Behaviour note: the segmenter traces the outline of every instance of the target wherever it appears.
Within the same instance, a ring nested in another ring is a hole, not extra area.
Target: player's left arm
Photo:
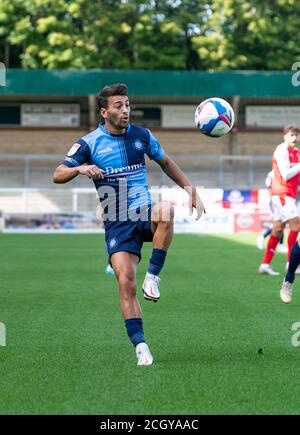
[[[206,213],[204,205],[197,191],[196,187],[192,185],[179,167],[168,155],[164,154],[161,160],[154,160],[159,164],[161,168],[167,176],[173,180],[177,185],[186,190],[190,197],[190,212],[192,213],[195,208],[197,215],[196,219],[200,219],[203,213]]]

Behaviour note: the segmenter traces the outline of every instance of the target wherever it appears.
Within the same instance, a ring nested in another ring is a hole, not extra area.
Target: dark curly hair
[[[109,86],[105,86],[100,92],[97,96],[97,102],[99,110],[102,108],[107,108],[108,106],[108,98],[112,96],[128,96],[128,89],[126,85],[121,83],[117,83],[119,84],[114,84]]]

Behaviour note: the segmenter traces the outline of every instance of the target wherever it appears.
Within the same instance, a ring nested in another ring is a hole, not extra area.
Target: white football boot
[[[152,355],[147,344],[143,342],[144,343],[139,343],[136,347],[137,365],[141,366],[142,365],[150,365],[154,364],[153,356]]]
[[[292,295],[293,283],[288,282],[284,280],[282,286],[280,290],[280,296],[281,300],[283,303],[288,304],[290,303],[292,299]]]
[[[144,298],[151,301],[156,302],[159,300],[160,296],[159,288],[158,288],[160,280],[158,276],[151,274],[147,272],[143,283],[142,288],[144,294]]]
[[[114,270],[110,264],[109,264],[106,266],[105,273],[108,275],[114,276],[115,275]]]
[[[270,264],[268,264],[264,263],[260,265],[258,271],[260,272],[258,273],[265,274],[275,276],[281,275],[280,274],[280,273],[273,270]]]
[[[288,247],[287,247],[284,245],[279,243],[277,246],[276,252],[277,251],[278,253],[282,253],[284,254],[288,253]]]
[[[264,239],[263,235],[261,235],[257,237],[256,241],[256,245],[259,250],[263,250],[264,248]]]

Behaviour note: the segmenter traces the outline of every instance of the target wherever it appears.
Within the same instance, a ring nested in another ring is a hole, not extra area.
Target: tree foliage
[[[300,60],[300,35],[298,30],[300,25],[300,0],[253,0],[249,1],[241,0],[213,0],[208,20],[205,25],[204,34],[192,39],[205,70],[245,69],[268,70],[290,70],[293,63]]]
[[[40,0],[0,0],[0,60],[4,60],[7,66],[17,66],[34,69],[86,69],[90,68],[115,69],[164,69],[197,70],[259,69],[281,70],[290,69],[293,62],[300,60],[300,38],[299,34],[300,16],[300,0],[206,0]]]

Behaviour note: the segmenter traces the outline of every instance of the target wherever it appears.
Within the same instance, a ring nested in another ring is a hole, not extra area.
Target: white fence
[[[264,186],[264,180],[271,167],[271,156],[209,155],[183,155],[171,156],[183,169],[189,177],[192,183],[196,185],[200,184],[210,188],[258,188]],[[57,154],[50,155],[34,154],[0,154],[0,186],[5,187],[48,188],[52,183],[52,175],[55,167],[63,161],[64,156]],[[148,174],[150,184],[167,185],[171,183],[167,176],[162,172],[158,166],[152,164]],[[76,177],[71,183],[72,187],[90,187],[90,181],[85,177]]]
[[[2,213],[0,220],[0,230],[7,232],[54,232],[96,232],[103,231],[103,225],[101,219],[101,210],[96,190],[92,188],[25,189],[7,189],[1,188],[0,193],[0,209]],[[255,190],[253,196],[251,190],[243,191],[233,190],[231,204],[224,206],[223,197],[224,189],[198,189],[207,211],[199,221],[195,221],[195,216],[189,216],[189,198],[185,191],[177,187],[159,187],[152,189],[152,197],[154,201],[167,200],[172,202],[175,207],[175,231],[180,232],[215,233],[232,233],[238,231],[258,231],[270,221],[269,200],[267,189]],[[252,195],[255,199],[251,200]]]

